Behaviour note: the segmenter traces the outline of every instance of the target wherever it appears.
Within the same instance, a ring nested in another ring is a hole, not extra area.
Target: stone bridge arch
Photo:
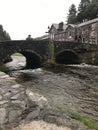
[[[76,64],[80,63],[80,58],[76,52],[72,50],[66,49],[64,50],[63,50],[57,53],[55,57],[55,59],[56,63],[63,64]]]
[[[4,59],[4,62],[9,59],[10,59],[11,55],[13,55],[15,53],[19,53],[23,55],[26,59],[26,63],[25,68],[27,69],[31,69],[32,68],[33,69],[41,67],[42,59],[42,57],[40,55],[33,51],[29,50],[24,50],[18,49],[20,50],[14,50],[10,52],[7,54],[6,55]]]
[[[17,53],[18,52],[25,56],[26,58],[26,68],[38,68],[42,66],[44,62],[48,59],[49,55],[48,46],[49,41],[32,40],[31,40],[15,40],[11,41],[8,41],[0,42],[0,64],[2,64],[9,59],[10,59],[10,57],[13,53]]]

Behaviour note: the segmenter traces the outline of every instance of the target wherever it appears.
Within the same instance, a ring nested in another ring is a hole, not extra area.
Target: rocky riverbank
[[[16,78],[11,77],[8,75],[2,72],[0,72],[0,130],[12,130],[10,129],[17,130],[29,130],[33,128],[36,130],[37,127],[38,129],[39,130],[45,130],[43,129],[52,130],[53,128],[56,130],[88,130],[88,128],[78,121],[77,121],[70,116],[70,115],[65,113],[61,113],[58,111],[53,109],[49,104],[47,99],[40,94],[32,91],[32,89],[28,88],[31,86],[24,86],[16,82]],[[63,125],[63,127],[54,125],[50,123],[55,123],[53,124],[62,125]],[[50,122],[49,123],[45,123],[48,122]],[[17,128],[12,128],[15,127]],[[22,126],[21,124],[22,122]],[[34,120],[36,121],[33,121]],[[16,127],[17,126],[19,127]]]
[[[52,130],[60,130],[60,127],[56,125],[63,125],[64,128],[61,128],[61,130],[90,130],[86,126],[81,123],[73,118],[74,117],[68,113],[73,112],[80,113],[81,115],[85,115],[91,119],[93,119],[97,124],[98,120],[98,67],[96,66],[85,65],[85,64],[80,65],[62,66],[60,68],[53,66],[51,69],[51,67],[47,70],[39,68],[40,69],[30,70],[17,70],[21,68],[25,65],[25,61],[23,57],[14,57],[14,62],[5,64],[9,67],[11,71],[10,71],[9,75],[2,72],[0,72],[0,130],[12,130],[10,129],[19,130],[29,130],[33,128],[34,130],[38,127],[38,130],[42,130],[47,129]],[[98,126],[97,128],[93,129],[97,130]],[[12,128],[15,127],[17,128]]]
[[[17,80],[17,82],[24,86],[29,88],[31,90],[36,93],[37,92],[41,94],[47,98],[50,104],[54,107],[60,107],[66,110],[66,111],[70,111],[69,110],[78,112],[82,114],[85,114],[96,121],[98,121],[98,68],[89,66],[91,67],[67,67],[67,69],[65,69],[65,72],[59,73],[54,73],[49,71],[41,70],[43,69],[31,70],[27,70],[15,71],[11,73],[12,77],[15,77]]]

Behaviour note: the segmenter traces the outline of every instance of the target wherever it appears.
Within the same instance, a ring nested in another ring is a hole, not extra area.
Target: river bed
[[[11,70],[10,75],[11,77],[15,77],[17,82],[27,88],[28,88],[34,92],[41,94],[46,97],[51,105],[51,106],[56,107],[62,108],[66,111],[73,111],[81,113],[86,115],[98,122],[98,66],[93,66],[84,64],[78,65],[72,65],[66,66],[64,67],[69,68],[65,71],[60,73],[54,73],[50,71],[40,68],[32,70],[33,69],[25,70],[17,70],[25,66],[25,59],[24,61],[23,57],[15,57],[14,55],[14,62],[11,62],[6,64]]]

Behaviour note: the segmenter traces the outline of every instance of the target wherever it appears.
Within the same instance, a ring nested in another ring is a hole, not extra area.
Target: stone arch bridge
[[[18,52],[22,54],[26,57],[26,67],[29,68],[36,68],[42,66],[51,56],[52,54],[52,57],[57,63],[62,64],[75,64],[84,62],[90,64],[98,64],[98,45],[92,44],[83,43],[71,42],[65,42],[55,41],[51,42],[47,40],[14,40],[12,41],[8,41],[0,42],[0,64],[2,64],[6,62],[12,54]]]

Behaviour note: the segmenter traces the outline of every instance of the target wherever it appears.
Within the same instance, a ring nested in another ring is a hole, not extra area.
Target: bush
[[[9,72],[9,70],[5,65],[1,64],[0,67],[0,71],[7,73]]]

